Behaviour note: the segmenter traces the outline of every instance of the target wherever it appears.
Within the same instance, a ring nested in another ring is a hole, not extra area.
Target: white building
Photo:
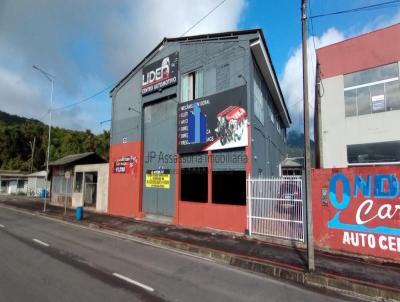
[[[400,89],[399,72],[400,50],[400,24],[388,27],[321,48],[317,50],[317,82],[315,110],[315,132],[317,167],[325,168],[344,167],[362,165],[400,164]]]

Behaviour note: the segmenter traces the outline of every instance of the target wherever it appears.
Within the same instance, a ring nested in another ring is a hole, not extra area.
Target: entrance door
[[[96,207],[97,193],[97,172],[85,172],[84,175],[85,179],[84,194],[83,193],[84,205],[86,207]]]
[[[150,214],[169,216],[173,216],[175,208],[175,174],[174,176],[175,165],[174,158],[176,154],[176,127],[177,120],[176,115],[177,105],[175,100],[168,100],[151,104],[144,106],[144,144],[143,199],[143,212]]]

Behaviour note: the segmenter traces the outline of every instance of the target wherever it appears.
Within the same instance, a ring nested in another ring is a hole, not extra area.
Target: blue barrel
[[[83,212],[83,207],[77,207],[76,210],[75,217],[76,215],[76,220],[79,221],[83,219],[84,211]]]
[[[39,196],[40,198],[44,198],[45,196],[45,192],[46,192],[45,188],[41,188],[39,192]]]

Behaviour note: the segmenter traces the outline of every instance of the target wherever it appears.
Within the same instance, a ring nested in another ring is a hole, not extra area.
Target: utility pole
[[[308,70],[307,37],[307,33],[306,0],[301,0],[302,26],[302,47],[303,69],[303,96],[304,118],[304,149],[305,171],[305,178],[306,186],[305,195],[307,214],[307,245],[308,271],[314,271],[315,269],[314,255],[313,234],[312,206],[311,189],[311,169],[310,146],[309,111],[308,88]]]
[[[47,155],[46,160],[46,186],[44,203],[43,212],[47,211],[46,210],[47,198],[47,190],[49,178],[49,167],[48,169],[49,163],[50,150],[51,138],[51,134],[52,116],[53,98],[54,80],[54,76],[53,76],[40,68],[34,65],[32,67],[44,75],[51,83],[51,90],[50,101],[49,116],[48,137]]]
[[[30,140],[29,144],[30,142],[31,152],[31,157],[30,172],[31,174],[33,171],[33,167],[34,155],[35,145],[36,137],[34,137],[33,144]]]

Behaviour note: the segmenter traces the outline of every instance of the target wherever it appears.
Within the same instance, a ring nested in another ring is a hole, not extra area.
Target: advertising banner
[[[213,150],[217,150],[247,146],[248,142],[247,115],[246,109],[247,99],[246,86],[241,86],[217,94],[178,104],[178,154]]]
[[[335,250],[384,258],[400,261],[400,167],[392,166],[385,167],[372,167],[337,169],[319,169],[313,171],[313,204],[314,240],[316,245],[324,249]]]
[[[117,159],[114,163],[114,167],[113,171],[114,173],[129,174],[135,170],[136,168],[137,162],[137,158],[136,156],[128,155],[129,156],[124,156]]]
[[[156,188],[169,189],[170,187],[170,170],[166,169],[162,169],[164,170],[147,170],[146,175],[146,187],[152,188]]]
[[[143,68],[142,81],[142,95],[146,95],[163,89],[173,85],[177,84],[178,70],[178,52],[176,52],[166,57],[148,65]]]

